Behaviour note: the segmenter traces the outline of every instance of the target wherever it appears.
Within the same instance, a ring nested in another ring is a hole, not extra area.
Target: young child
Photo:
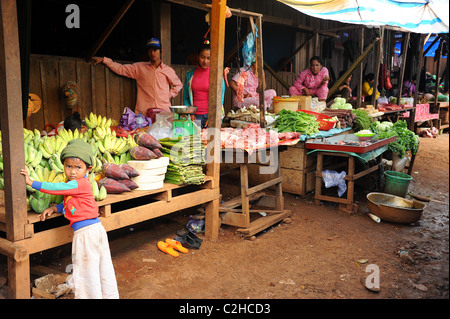
[[[75,139],[70,141],[61,153],[61,160],[64,165],[64,172],[68,180],[66,183],[53,183],[32,181],[26,168],[20,172],[25,176],[26,184],[43,193],[59,195],[64,195],[64,199],[61,204],[47,208],[39,217],[43,221],[53,213],[61,211],[69,221],[74,233],[72,246],[73,280],[73,288],[76,299],[82,299],[119,298],[118,290],[106,232],[98,217],[98,207],[93,196],[92,188],[87,174],[92,167],[94,159],[91,145],[80,139]]]

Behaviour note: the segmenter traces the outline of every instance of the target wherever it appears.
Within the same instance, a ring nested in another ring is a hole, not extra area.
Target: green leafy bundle
[[[283,109],[279,112],[276,124],[274,126],[279,133],[290,132],[298,132],[307,135],[311,135],[319,133],[319,125],[316,120],[315,116],[302,112],[295,112]]]
[[[388,149],[394,153],[398,153],[400,158],[404,157],[407,151],[410,151],[413,155],[417,154],[419,143],[419,137],[413,132],[408,129],[406,121],[400,120],[393,124],[392,128],[378,133],[377,139],[382,139],[389,138],[393,136],[397,136],[397,141],[393,142],[388,145]]]

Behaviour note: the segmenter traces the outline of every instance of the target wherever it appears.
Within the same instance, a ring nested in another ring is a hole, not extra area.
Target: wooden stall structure
[[[8,286],[10,291],[9,298],[30,298],[30,274],[29,255],[44,250],[70,242],[73,232],[68,225],[46,228],[35,232],[37,220],[36,214],[27,212],[26,205],[26,190],[24,180],[20,172],[24,165],[24,149],[16,146],[23,144],[22,110],[16,106],[21,104],[21,89],[16,0],[0,1],[0,68],[4,71],[0,75],[0,103],[5,187],[4,185],[5,207],[0,210],[0,231],[7,233],[5,238],[0,238],[0,253],[8,257]],[[220,226],[218,212],[220,197],[219,181],[220,171],[220,135],[208,142],[208,155],[215,159],[208,160],[205,184],[194,189],[166,183],[162,189],[153,191],[133,191],[125,195],[108,195],[107,199],[99,203],[101,214],[100,218],[107,231],[119,228],[201,204],[205,204],[205,234],[207,239],[216,240]],[[211,39],[213,44],[211,48],[211,67],[210,88],[217,88],[217,92],[221,92],[223,69],[222,63],[225,27],[226,0],[213,0],[211,8]],[[72,70],[80,80],[86,77],[86,72],[90,71],[91,83],[96,83],[97,75],[101,78],[99,82],[107,88],[112,85],[123,89],[129,84],[111,83],[107,71],[93,70],[78,61],[69,61],[68,69]],[[49,62],[44,58],[33,66],[39,66],[38,72],[43,83],[36,83],[32,89],[47,88],[47,81],[56,81],[60,84],[66,80],[45,73],[41,67],[46,63],[66,63],[60,60]],[[218,94],[211,94],[209,106],[210,127],[220,127],[220,115],[221,102]],[[97,90],[93,87],[83,100],[83,105],[96,105]],[[54,121],[53,115],[43,113],[44,121]],[[50,93],[45,90],[41,92],[44,98],[49,98]],[[58,98],[57,92],[52,91],[53,97]],[[114,207],[120,202],[122,208]],[[60,120],[63,114],[57,114]],[[108,100],[108,93],[103,96]],[[55,220],[62,217],[55,215]]]

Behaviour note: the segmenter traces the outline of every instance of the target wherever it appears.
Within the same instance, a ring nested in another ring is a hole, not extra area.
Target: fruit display
[[[118,125],[115,120],[91,113],[85,120],[87,130],[82,133],[77,130],[73,131],[61,128],[56,135],[51,136],[45,135],[41,136],[39,129],[30,130],[23,128],[24,138],[25,165],[32,179],[37,181],[58,183],[67,181],[64,172],[64,166],[60,159],[60,154],[70,140],[75,139],[82,139],[92,146],[95,162],[89,175],[95,199],[99,201],[105,199],[107,195],[107,188],[102,186],[99,182],[104,176],[102,172],[102,166],[109,163],[121,166],[124,170],[127,162],[132,159],[130,152],[132,148],[139,146],[135,139],[131,134],[126,137],[117,136],[114,130],[111,130],[111,125]],[[62,196],[55,196],[42,193],[27,186],[27,202],[33,211],[40,213],[54,203],[58,204],[63,200]],[[3,157],[0,130],[0,190],[4,187],[3,172]],[[128,183],[128,189],[136,186]],[[147,137],[153,143],[158,143]]]

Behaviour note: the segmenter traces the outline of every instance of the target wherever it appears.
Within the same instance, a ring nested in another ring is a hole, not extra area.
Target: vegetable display
[[[348,104],[345,98],[336,97],[333,102],[333,103],[330,107],[330,109],[338,109],[351,110],[352,108],[352,106],[349,102]]]
[[[302,112],[295,112],[283,109],[279,113],[276,123],[274,127],[279,133],[290,132],[298,132],[307,135],[311,135],[319,133],[319,125],[316,120],[315,116]]]
[[[356,118],[353,123],[353,129],[356,131],[364,130],[368,130],[369,129],[372,122],[372,118],[368,115],[368,113],[363,110],[359,109],[355,109],[357,110],[353,110],[353,112],[356,116]]]
[[[417,154],[419,143],[419,136],[413,132],[408,129],[406,121],[400,120],[393,124],[386,121],[381,123],[377,121],[373,122],[370,127],[371,131],[378,134],[377,139],[382,139],[389,138],[393,136],[397,136],[397,141],[388,144],[388,149],[394,153],[397,153],[400,158],[404,157],[407,151],[410,151],[413,155]]]

